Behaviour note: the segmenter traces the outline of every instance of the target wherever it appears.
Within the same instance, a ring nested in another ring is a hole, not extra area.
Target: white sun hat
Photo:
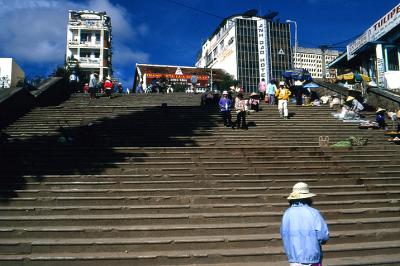
[[[228,93],[225,89],[222,93],[222,95],[228,95]]]
[[[385,111],[387,110],[379,107],[376,112],[377,113],[384,111]]]
[[[301,182],[297,183],[293,186],[292,192],[287,199],[290,200],[302,199],[309,198],[316,196],[316,194],[312,193],[309,192],[309,188],[308,184]]]

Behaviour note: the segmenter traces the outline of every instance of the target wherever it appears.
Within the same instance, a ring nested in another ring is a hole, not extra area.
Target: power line
[[[343,44],[348,43],[352,41],[361,36],[361,34],[357,34],[359,35],[356,35],[350,38],[343,41],[328,45],[331,46],[337,46]]]
[[[166,0],[166,1],[185,8],[204,14],[210,16],[221,19],[225,19],[225,18],[207,11],[191,6],[188,5],[174,0]],[[328,46],[328,48],[336,48],[340,49],[341,48],[346,48],[341,45],[346,44],[361,36],[361,34],[359,34],[352,37],[342,41],[331,44],[326,44],[323,46]],[[322,45],[320,44],[311,43],[305,42],[300,42],[302,43],[314,46],[314,47],[318,47]]]
[[[207,11],[196,8],[182,3],[177,1],[171,0],[167,0],[165,1],[170,2],[172,3],[186,8],[194,11],[208,15],[216,18],[223,19],[225,18],[218,15],[211,13]]]

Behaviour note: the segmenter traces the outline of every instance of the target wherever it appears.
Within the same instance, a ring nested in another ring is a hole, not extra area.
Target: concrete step
[[[0,227],[0,233],[1,239],[40,239],[45,238],[49,239],[68,238],[78,239],[81,238],[104,238],[113,237],[138,238],[153,237],[184,236],[225,235],[230,234],[232,235],[267,234],[271,232],[279,232],[280,225],[280,221],[275,222],[245,223],[234,223],[214,224],[210,223],[196,224],[171,224],[149,225],[115,225],[99,226],[95,225],[79,226],[52,226],[40,225],[36,227],[32,226],[26,226],[20,227],[16,226],[8,227]],[[399,217],[381,217],[377,218],[365,218],[353,219],[331,220],[327,221],[331,234],[336,237],[341,236],[346,236],[352,239],[349,234],[368,233],[372,233],[382,238],[383,234],[397,232],[398,228]],[[393,229],[396,231],[384,231],[387,229]]]
[[[194,196],[199,195],[233,195],[248,194],[252,193],[257,194],[267,194],[272,197],[288,195],[290,193],[290,189],[286,187],[276,186],[247,186],[217,186],[217,184],[202,184],[191,186],[187,186],[160,188],[155,187],[143,188],[113,188],[109,187],[105,188],[76,188],[72,187],[64,189],[60,188],[44,189],[33,189],[13,190],[21,197],[89,197],[98,197],[106,194],[112,196],[116,195],[121,196],[159,196],[190,195]],[[400,184],[386,184],[382,185],[358,185],[314,186],[314,192],[324,197],[327,192],[334,190],[337,192],[350,192],[349,195],[367,192],[371,192],[400,191]],[[0,193],[4,194],[10,192],[10,190],[1,189]]]
[[[116,225],[139,224],[179,223],[213,223],[217,222],[226,223],[238,223],[250,220],[254,222],[279,221],[283,213],[282,211],[272,211],[266,212],[262,211],[220,212],[188,212],[183,207],[180,212],[165,214],[128,213],[124,212],[120,212],[116,214],[109,213],[105,214],[90,214],[90,212],[80,215],[76,214],[72,215],[30,215],[27,213],[24,215],[16,215],[0,217],[0,226],[5,226],[10,223],[16,226],[28,226],[26,225],[36,226],[40,224],[45,224],[55,226],[87,225],[92,223],[100,225],[108,225],[112,223]],[[320,210],[326,219],[336,219],[336,217],[341,217],[345,219],[372,218],[383,217],[397,217],[400,208],[397,203],[394,207],[386,207],[379,206],[366,208],[338,209]]]
[[[206,264],[217,265],[223,263],[240,263],[243,261],[250,265],[254,265],[251,263],[273,263],[277,262],[281,265],[286,262],[286,258],[281,248],[272,248],[258,247],[260,248],[222,249],[211,249],[175,251],[141,252],[125,249],[118,252],[78,253],[69,253],[65,252],[57,253],[53,253],[14,255],[4,255],[0,256],[0,260],[9,263],[24,261],[30,265],[89,265],[95,265],[106,261],[108,265],[189,265]],[[347,264],[353,262],[349,255],[345,258],[341,258],[341,254],[350,254],[356,258],[365,256],[374,258],[371,262],[379,263],[382,261],[377,258],[387,257],[383,261],[394,263],[398,262],[399,257],[398,252],[400,245],[399,241],[381,241],[377,242],[367,242],[360,245],[349,244],[327,245],[323,247],[326,262],[328,263],[331,259],[339,265],[361,265],[359,264]],[[367,261],[363,259],[364,263]]]
[[[200,177],[203,179],[190,179],[182,180],[167,179],[164,177],[154,177],[142,180],[133,178],[127,178],[123,180],[119,178],[98,177],[94,179],[88,177],[86,181],[82,181],[82,177],[73,178],[60,175],[57,177],[52,178],[48,181],[39,182],[36,180],[26,180],[20,183],[15,182],[14,185],[22,188],[26,191],[45,191],[63,189],[129,189],[143,189],[186,188],[190,187],[197,188],[209,188],[214,187],[229,188],[233,189],[237,187],[245,188],[250,187],[267,187],[274,190],[281,189],[287,189],[288,193],[290,190],[290,186],[285,185],[288,181],[277,179],[265,179],[261,177],[258,179],[243,179],[231,177],[224,179],[215,179]],[[303,180],[314,188],[324,190],[323,188],[330,189],[332,185],[343,190],[355,188],[373,190],[384,188],[394,188],[399,185],[400,177],[365,177],[367,178],[329,179],[316,179],[308,178]],[[8,182],[0,182],[3,189],[7,188]]]
[[[356,123],[345,123],[335,120],[326,106],[307,108],[289,105],[293,118],[288,120],[279,120],[276,106],[270,107],[262,104],[262,111],[248,116],[248,121],[254,124],[246,131],[223,128],[219,112],[214,109],[207,111],[198,107],[200,95],[175,94],[171,95],[134,95],[89,101],[86,95],[74,95],[60,106],[37,108],[11,125],[5,130],[14,137],[4,150],[9,154],[3,162],[2,174],[8,178],[0,180],[0,265],[7,265],[218,265],[288,265],[279,237],[279,227],[283,211],[287,208],[287,197],[294,183],[301,181],[307,182],[318,196],[314,203],[329,224],[331,239],[324,248],[326,265],[348,265],[399,264],[399,238],[400,166],[398,157],[399,147],[386,142],[382,131],[359,130]],[[61,146],[55,144],[59,134],[59,121],[67,121],[76,131],[83,119],[96,121],[98,147]],[[330,137],[331,143],[355,135],[368,137],[368,146],[342,149],[320,148],[317,139],[322,135]],[[168,103],[168,114],[162,114],[160,106],[163,101]],[[314,122],[311,126],[309,121],[310,113]],[[365,114],[373,118],[374,112]]]
[[[165,237],[147,237],[143,238],[135,237],[121,237],[113,236],[109,238],[102,237],[87,239],[84,232],[80,238],[49,239],[22,239],[0,240],[3,253],[9,254],[44,253],[52,252],[56,253],[65,252],[78,252],[81,250],[88,252],[116,252],[124,250],[139,252],[146,252],[154,250],[164,251],[181,250],[184,248],[188,250],[195,250],[212,248],[217,249],[231,249],[247,247],[260,248],[258,247],[279,248],[282,246],[281,239],[279,234],[264,234],[261,232],[257,234],[229,235],[204,235]],[[367,230],[355,230],[352,232],[335,232],[330,235],[329,245],[342,244],[354,244],[367,241],[397,241],[400,234],[400,229],[379,229],[374,232]]]
[[[277,211],[282,211],[288,205],[285,203],[275,202],[271,199],[267,204],[261,200],[256,198],[253,203],[230,203],[235,201],[227,199],[224,203],[215,203],[211,202],[205,203],[192,203],[195,201],[200,202],[206,200],[200,200],[193,197],[176,197],[176,204],[169,204],[167,203],[161,204],[156,201],[150,201],[144,198],[131,205],[119,205],[115,204],[115,200],[111,200],[101,206],[95,206],[85,205],[85,200],[81,198],[74,200],[70,200],[69,205],[59,206],[54,203],[49,203],[50,199],[32,200],[29,206],[26,202],[23,207],[13,204],[7,204],[7,206],[0,206],[0,212],[2,216],[23,215],[54,215],[85,214],[100,215],[113,213],[118,214],[123,212],[129,214],[136,214],[140,213],[145,214],[168,214],[181,211],[185,211],[190,213],[203,212],[215,213],[230,212]],[[343,210],[347,209],[362,208],[371,208],[384,205],[394,207],[399,205],[400,198],[390,197],[392,198],[371,200],[367,199],[358,199],[343,201],[344,200],[332,201],[320,201],[315,204],[317,207],[327,211],[331,209],[335,209],[340,206]]]
[[[157,202],[162,202],[165,204],[178,204],[187,203],[206,204],[213,203],[217,204],[236,203],[262,203],[269,202],[271,203],[284,202],[288,194],[256,194],[252,193],[244,194],[231,194],[227,193],[222,195],[218,194],[200,194],[195,196],[191,195],[173,195],[157,196],[152,195],[136,196],[120,196],[116,195],[90,196],[85,197],[81,196],[67,197],[56,196],[50,197],[16,197],[4,198],[0,201],[4,204],[15,206],[21,206],[38,202],[45,202],[49,206],[66,206],[80,204],[84,205],[99,204],[103,205],[126,204],[130,205],[139,203],[150,204],[157,204]],[[354,192],[332,192],[326,193],[320,198],[333,201],[339,197],[343,201],[362,200],[366,198],[373,200],[389,199],[396,201],[400,195],[400,191],[371,191],[352,193]]]

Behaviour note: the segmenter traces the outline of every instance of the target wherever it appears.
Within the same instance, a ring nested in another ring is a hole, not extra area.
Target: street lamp
[[[210,82],[210,88],[212,92],[213,90],[213,69],[212,69],[214,62],[217,58],[214,57],[210,66],[211,73]]]
[[[288,20],[285,21],[288,23],[294,23],[295,27],[295,44],[294,49],[293,62],[293,66],[294,68],[294,63],[297,50],[298,43],[297,36],[297,25],[296,21]]]

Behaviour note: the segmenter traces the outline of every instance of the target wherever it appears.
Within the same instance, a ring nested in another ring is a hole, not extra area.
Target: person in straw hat
[[[228,98],[228,93],[227,91],[223,91],[221,99],[219,101],[219,105],[220,109],[224,124],[225,127],[231,127],[232,125],[231,116],[232,100]]]
[[[312,208],[312,197],[316,196],[316,194],[310,193],[308,185],[302,182],[294,184],[292,192],[287,199],[289,200],[290,206],[284,213],[280,231],[286,255],[287,255],[290,266],[299,266],[303,265],[314,266],[322,266],[322,250],[321,245],[325,244],[329,237],[329,231],[326,223],[318,210]]]
[[[379,128],[385,129],[386,128],[386,124],[385,119],[386,109],[380,108],[378,108],[376,112],[376,116],[375,116],[377,124],[378,122]]]
[[[354,112],[357,118],[358,116],[359,118],[359,112],[363,110],[364,108],[364,107],[356,98],[352,96],[348,96],[348,98],[346,100],[346,105],[348,105],[349,106],[351,111],[355,111]]]
[[[250,110],[255,110],[253,111],[258,112],[259,110],[259,104],[260,102],[259,97],[260,97],[258,93],[254,92],[252,92],[249,99]]]

